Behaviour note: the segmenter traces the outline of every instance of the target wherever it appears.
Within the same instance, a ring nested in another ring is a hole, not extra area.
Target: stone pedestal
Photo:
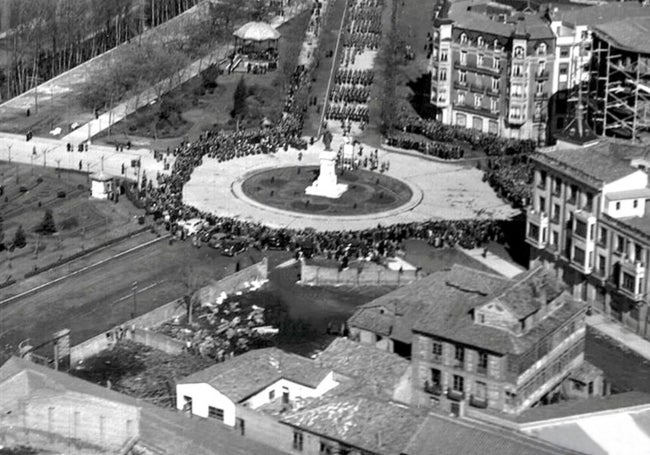
[[[337,153],[333,151],[324,151],[320,153],[320,173],[318,178],[310,186],[305,189],[305,194],[313,196],[319,196],[334,199],[340,198],[341,196],[349,187],[345,184],[341,184],[337,183],[337,178],[335,170]]]

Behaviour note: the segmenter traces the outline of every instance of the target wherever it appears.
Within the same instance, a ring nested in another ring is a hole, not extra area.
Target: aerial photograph
[[[0,0],[0,455],[650,455],[650,0]]]

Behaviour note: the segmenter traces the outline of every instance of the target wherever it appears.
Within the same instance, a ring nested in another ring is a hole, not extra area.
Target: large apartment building
[[[594,142],[595,135],[582,124],[583,137],[589,137],[589,143],[581,146],[574,141],[559,141],[558,146],[533,157],[535,176],[533,196],[527,215],[526,240],[531,248],[531,266],[543,265],[552,270],[571,287],[574,297],[588,302],[596,308],[616,318],[640,335],[650,339],[650,319],[648,313],[648,261],[650,257],[650,191],[647,170],[650,166],[650,154],[642,148],[610,142]],[[579,129],[571,124],[567,128],[574,133]]]
[[[517,12],[512,7],[492,2],[479,3],[470,1],[452,2],[446,14],[442,13],[436,21],[434,33],[434,49],[430,62],[432,84],[430,101],[437,109],[437,119],[446,124],[469,127],[506,137],[534,140],[541,143],[546,142],[548,100],[552,87],[551,75],[555,57],[555,38],[542,15],[532,12]]]
[[[461,414],[467,405],[473,408],[486,408],[508,414],[518,414],[549,396],[583,363],[585,327],[584,305],[565,292],[562,283],[541,266],[512,279],[456,265],[449,271],[437,272],[361,306],[349,320],[351,337],[389,351],[409,354],[412,368],[411,389],[413,404]],[[592,395],[597,389],[591,384]]]

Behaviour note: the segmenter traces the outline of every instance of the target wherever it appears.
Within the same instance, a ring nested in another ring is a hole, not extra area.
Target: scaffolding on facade
[[[650,49],[623,48],[596,30],[594,34],[593,56],[590,66],[589,103],[591,124],[596,133],[603,136],[613,136],[637,141],[642,133],[650,131]]]

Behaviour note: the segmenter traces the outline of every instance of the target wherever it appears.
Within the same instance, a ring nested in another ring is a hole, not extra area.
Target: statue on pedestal
[[[323,135],[323,142],[325,146],[325,150],[330,152],[331,148],[330,148],[333,136],[329,130],[326,130]]]

